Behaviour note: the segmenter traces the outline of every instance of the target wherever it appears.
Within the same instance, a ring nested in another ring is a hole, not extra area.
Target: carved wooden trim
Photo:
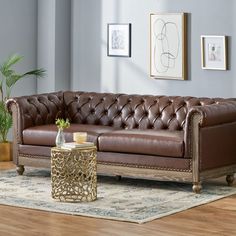
[[[164,167],[150,166],[134,165],[136,164],[121,163],[105,162],[97,162],[102,165],[115,166],[119,166],[135,168],[146,169],[160,170],[171,171],[189,172],[192,172],[191,169],[184,169],[172,168]]]
[[[20,155],[19,158],[18,165],[22,165],[36,167],[46,168],[50,168],[51,166],[51,159],[47,157],[43,158],[42,157],[40,158],[32,158],[32,156],[28,155],[30,156],[24,156]]]
[[[205,180],[207,179],[220,177],[222,176],[236,173],[236,164],[228,166],[217,168],[216,168],[209,170],[202,171],[201,174],[200,178],[201,180]]]
[[[224,167],[214,169],[210,170],[202,171],[199,177],[198,169],[195,178],[196,182],[193,181],[193,176],[192,172],[169,170],[151,169],[145,168],[131,167],[114,165],[110,165],[98,163],[98,174],[113,175],[123,176],[130,177],[144,178],[158,180],[180,181],[183,182],[192,182],[196,185],[199,185],[200,181],[212,178],[220,177],[221,176],[236,173],[236,165],[232,165]],[[51,162],[50,158],[41,156],[34,156],[34,157],[30,155],[26,156],[20,155],[19,158],[19,165],[34,166],[34,167],[51,168]]]
[[[132,164],[122,163],[103,162],[99,162],[98,160],[98,164],[106,165],[111,166],[119,166],[135,168],[146,169],[162,170],[171,171],[189,172],[192,172],[191,169],[180,169],[176,168],[160,167],[145,166]],[[44,156],[21,154],[19,155],[24,158],[39,159],[50,159],[50,157]]]
[[[12,106],[11,110],[13,115],[13,123],[17,124],[14,126],[13,127],[13,156],[13,160],[16,165],[18,165],[19,161],[19,147],[18,142],[21,143],[21,140],[19,134],[19,128],[18,111],[19,108],[18,108],[16,103],[13,103]]]
[[[183,182],[191,182],[192,180],[192,173],[188,172],[173,171],[163,170],[146,169],[142,168],[127,167],[121,166],[114,166],[108,165],[98,164],[97,168],[98,174],[115,175],[129,177],[144,178],[156,180],[180,181]]]
[[[191,134],[191,140],[192,142],[190,147],[191,147],[192,165],[192,173],[193,175],[192,180],[195,185],[198,185],[200,181],[199,163],[200,159],[199,156],[199,152],[200,146],[199,148],[200,143],[199,136],[199,125],[202,120],[202,116],[201,114],[196,112],[196,113],[193,114],[191,118],[192,129]]]

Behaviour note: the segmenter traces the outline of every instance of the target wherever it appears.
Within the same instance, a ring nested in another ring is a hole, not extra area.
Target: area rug
[[[50,171],[45,169],[40,169],[27,168],[23,176],[18,176],[14,170],[8,170],[0,171],[0,204],[28,208],[75,215],[85,216],[108,219],[138,223],[143,223],[185,210],[190,208],[216,200],[236,193],[236,187],[229,187],[225,184],[213,183],[209,183],[203,186],[203,191],[200,195],[192,193],[191,184],[181,183],[152,181],[148,180],[132,179],[124,178],[119,181],[112,177],[98,177],[98,199],[92,202],[66,203],[56,201],[51,198],[51,186]]]

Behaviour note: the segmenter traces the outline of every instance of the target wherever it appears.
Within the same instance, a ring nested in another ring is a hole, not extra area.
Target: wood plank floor
[[[152,235],[164,236],[171,235],[190,236],[194,235],[199,236],[217,235],[228,236],[236,235],[236,195],[188,210],[141,225],[132,223],[121,222],[84,217],[74,216],[20,208],[0,205],[0,236],[65,236],[72,236],[76,235],[81,236],[123,236]],[[0,162],[0,170],[14,168],[13,164],[8,162]],[[222,177],[219,181],[225,181]]]

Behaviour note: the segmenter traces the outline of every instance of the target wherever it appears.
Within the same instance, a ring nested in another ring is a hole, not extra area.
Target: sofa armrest
[[[59,116],[64,118],[64,109],[63,96],[63,92],[54,92],[56,93],[51,93],[34,95],[18,97],[8,99],[6,103],[7,108],[10,113],[12,113],[13,119],[13,126],[14,138],[17,143],[23,143],[22,136],[22,131],[27,128],[30,127],[47,124],[51,124],[55,123],[55,119]]]
[[[214,104],[202,106],[197,106],[192,108],[189,112],[187,118],[187,123],[189,119],[190,120],[192,115],[196,113],[198,113],[202,116],[200,124],[201,127],[212,126],[217,125],[234,122],[236,121],[236,102],[232,101],[227,101],[229,102],[223,102],[218,104]]]
[[[186,157],[192,158],[193,167],[195,175],[199,171],[207,170],[220,167],[233,165],[236,164],[236,147],[234,143],[236,139],[236,103],[232,101],[233,102],[229,101],[221,103],[212,105],[208,105],[200,107],[193,107],[189,112],[187,116],[186,124],[185,129],[185,143]]]

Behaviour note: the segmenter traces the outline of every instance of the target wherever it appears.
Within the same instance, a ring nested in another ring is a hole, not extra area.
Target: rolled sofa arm
[[[236,138],[236,102],[234,101],[219,102],[221,103],[202,106],[195,106],[188,112],[186,120],[185,131],[185,136],[184,138],[185,142],[186,158],[192,158],[197,164],[194,166],[199,165],[198,169],[208,169],[217,167],[225,165],[229,165],[236,162],[234,157],[236,153],[234,142]]]
[[[58,116],[63,117],[64,113],[63,92],[54,92],[56,93],[51,93],[34,95],[17,97],[8,99],[6,103],[7,108],[10,113],[12,113],[13,119],[13,128],[14,136],[17,140],[16,139],[17,143],[22,143],[22,131],[29,127],[47,124],[51,124],[55,122],[55,120]]]
[[[226,123],[235,122],[236,120],[236,102],[234,101],[229,101],[225,102],[222,102],[222,103],[200,106],[193,107],[189,112],[187,116],[187,123],[189,123],[189,119],[190,121],[192,115],[196,113],[200,114],[202,117],[200,124],[201,127],[211,126],[218,125]]]

